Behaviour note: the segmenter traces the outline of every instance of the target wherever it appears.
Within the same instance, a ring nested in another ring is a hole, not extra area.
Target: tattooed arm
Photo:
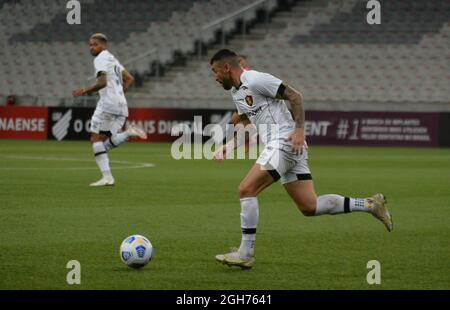
[[[304,143],[305,139],[304,132],[305,114],[303,106],[303,99],[301,93],[289,86],[284,86],[284,90],[280,94],[283,99],[290,101],[291,105],[292,112],[295,123],[295,129],[289,137],[289,140],[292,141],[292,149],[294,153],[298,154],[302,147]]]

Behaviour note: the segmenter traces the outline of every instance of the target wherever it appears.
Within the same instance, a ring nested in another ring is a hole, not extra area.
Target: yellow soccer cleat
[[[386,197],[382,194],[378,193],[371,197],[366,199],[367,208],[371,209],[371,213],[372,215],[383,223],[390,233],[393,229],[393,222],[392,217],[389,212],[387,206],[387,202]]]
[[[229,266],[229,267],[233,266],[237,266],[243,269],[247,270],[252,268],[255,263],[255,258],[254,256],[244,257],[239,253],[237,249],[232,249],[232,252],[229,253],[216,255],[216,260],[221,263]]]

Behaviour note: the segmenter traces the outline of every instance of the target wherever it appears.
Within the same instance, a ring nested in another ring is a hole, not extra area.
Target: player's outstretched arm
[[[225,160],[228,154],[229,154],[241,145],[242,145],[242,141],[238,137],[238,133],[236,133],[233,138],[224,145],[223,145],[216,151],[214,156],[214,160],[220,161]],[[239,115],[238,113],[234,112],[231,118],[231,123],[237,128],[238,132],[246,127],[252,123],[250,121],[245,114]],[[249,140],[246,134],[245,136],[246,152],[248,152],[248,150],[251,138],[255,138],[251,136]],[[255,134],[254,136],[256,136],[256,132]]]
[[[123,91],[125,92],[129,91],[128,90],[134,82],[135,79],[134,78],[127,70],[123,70],[122,73],[123,87]]]
[[[301,93],[287,85],[282,95],[282,98],[290,101],[293,116],[295,123],[296,128],[293,133],[288,137],[292,142],[292,149],[295,154],[298,154],[305,141],[304,130],[305,113],[303,106],[303,99]]]
[[[246,129],[250,124],[251,126],[251,122],[245,114],[240,115],[236,112],[234,112],[231,119],[231,123],[235,126],[239,125],[237,124],[242,124]],[[245,135],[244,134],[245,140],[245,151],[247,154],[250,150],[250,147],[255,144],[257,143],[257,136],[258,134],[256,130],[251,136]]]
[[[88,88],[81,88],[76,90],[72,92],[73,97],[78,97],[95,92],[96,92],[102,89],[107,86],[107,81],[106,72],[100,72],[97,78],[96,83],[96,84]]]

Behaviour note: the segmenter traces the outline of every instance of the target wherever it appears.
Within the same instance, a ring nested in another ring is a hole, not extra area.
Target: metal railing
[[[218,25],[220,25],[221,31],[221,48],[225,47],[226,43],[225,23],[231,19],[238,17],[242,14],[242,37],[245,41],[247,31],[246,22],[244,15],[251,9],[261,6],[265,5],[265,22],[267,26],[269,19],[269,10],[268,5],[270,0],[259,0],[255,2],[245,6],[240,9],[236,11],[226,15],[214,21],[204,25],[200,28],[198,40],[197,53],[200,59],[202,55],[203,34],[209,29]]]
[[[158,49],[156,48],[154,48],[140,55],[134,57],[123,62],[122,65],[125,66],[129,66],[130,70],[131,69],[135,69],[136,68],[132,65],[130,66],[128,65],[135,63],[140,60],[144,58],[146,58],[151,55],[156,54],[156,64],[157,62],[155,73],[156,78],[159,78],[159,73],[160,75],[159,68]]]

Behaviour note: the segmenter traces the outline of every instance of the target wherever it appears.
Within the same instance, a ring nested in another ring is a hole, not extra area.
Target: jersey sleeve
[[[96,57],[94,60],[95,76],[98,77],[99,73],[102,72],[107,72],[107,62],[105,58],[101,57]]]
[[[238,104],[236,104],[237,112],[240,117],[242,115],[245,114],[242,110]]]
[[[279,79],[271,74],[265,73],[258,73],[253,76],[250,80],[249,86],[251,90],[267,97],[274,98],[278,98],[277,93],[280,87],[284,83]]]

